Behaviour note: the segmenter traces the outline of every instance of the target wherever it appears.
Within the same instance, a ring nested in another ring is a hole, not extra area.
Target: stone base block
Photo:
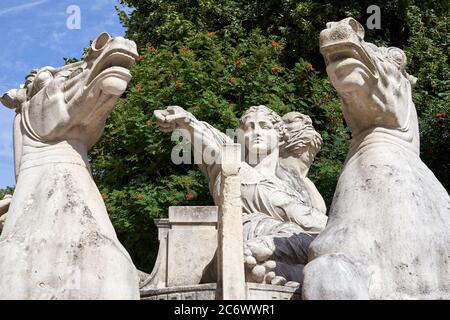
[[[184,286],[171,287],[156,289],[141,290],[141,299],[144,300],[216,300],[216,289],[217,287],[215,283],[210,283],[208,284],[204,284]],[[301,296],[300,289],[282,286],[274,285],[250,283],[246,283],[247,296],[247,300],[301,300]]]

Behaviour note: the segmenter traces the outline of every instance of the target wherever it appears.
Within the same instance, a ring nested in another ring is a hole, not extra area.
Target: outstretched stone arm
[[[194,159],[201,159],[198,164],[200,169],[208,180],[210,190],[214,196],[216,195],[218,179],[221,168],[219,163],[215,159],[220,159],[222,153],[223,145],[227,143],[233,143],[232,139],[209,124],[198,120],[189,112],[178,106],[170,106],[163,110],[155,110],[154,115],[161,131],[169,133],[173,131],[178,130],[185,139],[191,143],[194,154]],[[213,155],[213,160],[211,157]]]

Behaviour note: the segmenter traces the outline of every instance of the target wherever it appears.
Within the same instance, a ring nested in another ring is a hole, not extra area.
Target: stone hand
[[[166,132],[171,132],[178,128],[185,126],[193,119],[193,115],[182,108],[178,106],[169,106],[164,110],[155,110],[154,115],[156,119],[161,131]]]
[[[247,281],[251,282],[260,283],[283,285],[287,282],[285,278],[276,275],[275,270],[276,266],[276,262],[270,259],[274,252],[275,248],[274,244],[270,237],[259,237],[247,241],[244,252],[244,261]]]

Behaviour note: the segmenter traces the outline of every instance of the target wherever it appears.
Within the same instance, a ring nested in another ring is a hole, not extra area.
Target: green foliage
[[[63,60],[64,60],[64,64],[66,65],[78,62],[79,60],[75,58],[68,58],[64,57]]]
[[[406,42],[405,47],[409,61],[409,71],[419,78],[418,84],[413,91],[413,98],[418,112],[421,144],[421,157],[447,189],[450,190],[450,156],[448,150],[450,143],[450,129],[448,115],[450,111],[450,74],[449,53],[450,37],[449,32],[450,18],[448,8],[450,4],[447,2],[447,14],[438,15],[439,6],[425,8],[421,2],[408,7],[408,11],[406,16],[410,35]]]
[[[142,55],[133,70],[133,79],[126,96],[120,100],[108,122],[103,138],[91,153],[95,179],[102,187],[112,220],[122,240],[132,251],[141,253],[133,257],[138,265],[149,266],[155,252],[145,255],[136,247],[145,242],[144,250],[148,252],[155,247],[154,229],[151,219],[165,216],[169,205],[207,205],[212,203],[204,178],[193,165],[176,166],[171,163],[170,156],[174,143],[170,141],[170,135],[160,132],[151,116],[154,110],[164,108],[168,105],[182,105],[199,118],[212,123],[221,130],[237,127],[240,115],[251,105],[265,103],[281,114],[295,110],[316,115],[316,128],[330,127],[324,137],[326,144],[343,146],[332,151],[336,159],[324,159],[322,171],[314,176],[324,183],[324,190],[331,199],[345,153],[348,136],[343,124],[338,101],[328,81],[319,75],[308,62],[301,60],[291,69],[282,66],[279,59],[284,49],[283,41],[275,37],[264,37],[259,30],[253,30],[252,35],[236,43],[208,32],[195,34],[183,41],[167,42],[156,48],[149,45],[142,50]],[[143,199],[136,201],[136,194],[140,194]]]
[[[0,189],[0,200],[6,195],[12,195],[14,191],[14,188],[12,187],[7,187],[3,189]]]
[[[422,133],[422,158],[448,189],[448,118],[444,116],[449,109],[448,16],[449,8],[448,1],[391,1],[267,0],[226,0],[222,1],[202,0],[121,0],[122,4],[131,6],[133,10],[130,16],[119,10],[119,16],[127,31],[127,37],[137,41],[141,56],[132,71],[133,79],[125,95],[120,99],[107,124],[103,137],[90,154],[94,176],[104,197],[111,218],[120,238],[131,254],[138,268],[150,272],[157,252],[157,235],[152,219],[166,217],[170,205],[212,205],[205,179],[193,165],[173,165],[169,158],[174,144],[169,135],[160,132],[152,116],[153,111],[171,105],[179,105],[186,108],[201,120],[207,121],[221,130],[235,128],[243,111],[253,104],[266,104],[281,114],[296,110],[309,115],[325,141],[310,171],[310,175],[329,206],[348,147],[350,135],[343,120],[339,100],[326,75],[323,60],[318,49],[318,35],[328,21],[336,21],[351,15],[363,23],[367,17],[366,9],[371,3],[381,6],[382,30],[367,30],[366,40],[379,44],[403,47],[409,58],[408,71],[421,78],[414,92],[414,99],[419,114]]]

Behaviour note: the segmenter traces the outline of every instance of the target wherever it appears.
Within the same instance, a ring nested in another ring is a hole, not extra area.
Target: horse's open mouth
[[[136,54],[130,51],[123,49],[118,49],[116,48],[105,54],[101,59],[95,66],[91,73],[88,81],[88,85],[98,81],[100,78],[104,78],[106,76],[117,76],[117,77],[127,81],[131,80],[131,74],[129,70],[134,63],[137,56]]]
[[[334,65],[334,68],[337,72],[341,67],[357,66],[361,66],[369,72],[374,78],[378,78],[378,72],[375,65],[372,60],[369,56],[364,48],[352,42],[340,42],[322,46],[320,50],[325,60],[327,66]]]

